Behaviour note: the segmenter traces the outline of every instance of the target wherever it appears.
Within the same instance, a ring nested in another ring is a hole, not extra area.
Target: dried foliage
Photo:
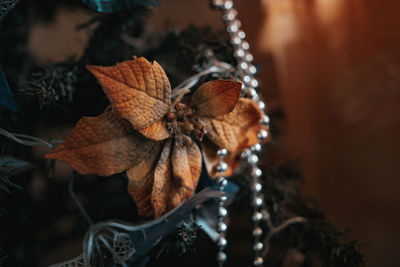
[[[44,105],[57,104],[62,103],[60,104],[72,103],[75,90],[75,86],[77,79],[78,66],[71,62],[56,64],[50,64],[38,67],[38,69],[32,72],[32,75],[28,79],[24,85],[20,88],[18,93],[22,95],[31,95],[38,99],[41,109]]]
[[[128,190],[137,204],[141,215],[159,217],[178,205],[193,194],[196,189],[202,166],[202,159],[200,149],[196,143],[202,141],[204,136],[218,147],[226,148],[235,158],[241,149],[249,147],[258,142],[257,134],[261,127],[259,121],[262,114],[256,104],[247,99],[240,99],[241,83],[227,80],[216,80],[205,83],[196,90],[188,104],[180,103],[183,94],[173,101],[171,97],[171,87],[165,72],[157,62],[150,63],[144,57],[123,62],[112,67],[88,66],[89,70],[96,76],[111,103],[111,107],[98,117],[91,118],[87,117],[80,120],[69,138],[47,157],[64,161],[68,163],[81,174],[94,174],[106,176],[126,171],[129,179]],[[206,151],[208,173],[213,174],[215,162],[207,159],[216,155],[208,156]],[[237,164],[230,167],[231,173]]]

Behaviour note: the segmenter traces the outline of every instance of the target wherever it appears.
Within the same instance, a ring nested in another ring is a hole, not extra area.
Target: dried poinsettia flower
[[[227,80],[218,80],[207,82],[198,88],[188,104],[181,103],[181,97],[172,101],[170,83],[161,66],[156,61],[152,64],[143,58],[123,62],[111,67],[91,66],[87,67],[98,79],[110,101],[111,107],[98,117],[90,118],[85,117],[80,120],[70,136],[47,157],[65,161],[81,174],[96,174],[106,176],[125,171],[129,179],[128,190],[138,207],[139,215],[159,217],[175,207],[194,193],[199,179],[201,170],[202,154],[197,144],[203,141],[204,136],[209,139],[202,144],[205,161],[210,174],[212,175],[214,163],[211,153],[215,148],[224,147],[234,155],[242,148],[251,146],[257,142],[257,133],[260,128],[259,120],[262,113],[251,100],[240,98],[241,83]],[[237,161],[231,160],[230,173],[236,167]]]

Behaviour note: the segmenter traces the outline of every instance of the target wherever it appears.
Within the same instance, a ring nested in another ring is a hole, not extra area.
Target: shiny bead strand
[[[227,226],[226,220],[228,213],[227,208],[226,210],[225,203],[228,197],[222,196],[218,201],[218,220],[217,231],[219,235],[218,242],[217,241],[218,249],[217,258],[218,266],[221,267],[223,266],[227,259],[227,256],[225,252],[225,249],[227,245],[226,232],[228,227]],[[217,179],[219,186],[219,191],[223,191],[225,186],[227,185],[227,179],[222,174],[227,170],[228,166],[223,160],[227,155],[227,150],[223,148],[218,150],[217,155],[219,159],[219,162],[216,168],[216,170],[219,175]]]
[[[254,255],[253,266],[263,266],[263,259],[261,255],[263,248],[263,243],[261,240],[263,232],[261,227],[261,223],[263,218],[263,214],[262,210],[264,206],[264,197],[262,191],[262,185],[260,181],[260,177],[262,176],[262,170],[257,167],[258,157],[256,154],[257,152],[261,151],[261,144],[257,144],[251,148],[251,153],[248,157],[248,162],[251,167],[251,189],[253,212],[252,220],[253,222],[253,235],[254,241],[253,245]]]
[[[245,32],[241,28],[241,23],[237,18],[238,11],[233,6],[233,1],[229,0],[212,0],[213,6],[223,11],[223,19],[226,26],[226,30],[230,36],[231,43],[234,48],[234,56],[237,62],[236,70],[237,68],[236,76],[242,83],[242,96],[250,98],[256,103],[263,113],[260,123],[265,127],[269,127],[269,118],[264,112],[266,105],[261,99],[256,89],[260,85],[255,76],[257,72],[256,67],[252,64],[253,56],[249,51],[249,43],[245,40],[246,36]],[[253,263],[254,266],[263,266],[263,259],[261,255],[263,247],[261,240],[263,233],[261,226],[261,222],[263,218],[264,198],[262,191],[262,186],[260,179],[262,172],[257,166],[258,158],[257,154],[261,152],[262,148],[260,144],[256,144],[251,149],[247,149],[241,156],[246,159],[251,168],[251,186],[253,213],[252,219],[253,223],[253,233],[254,241],[253,248],[255,256]],[[261,143],[268,138],[268,131],[262,128],[257,136]]]

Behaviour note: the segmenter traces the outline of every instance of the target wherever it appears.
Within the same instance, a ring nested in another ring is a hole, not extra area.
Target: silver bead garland
[[[227,259],[227,256],[225,252],[225,249],[227,245],[226,235],[227,227],[226,219],[228,212],[225,207],[225,203],[228,197],[224,196],[219,199],[218,204],[218,221],[217,230],[219,237],[217,242],[218,248],[217,258],[218,266],[222,267]],[[217,155],[219,159],[219,162],[216,167],[216,170],[219,176],[216,181],[219,183],[219,191],[223,191],[225,186],[227,185],[227,180],[222,174],[227,170],[228,166],[223,160],[225,156],[226,158],[228,151],[224,148],[218,150]]]
[[[256,89],[260,84],[254,76],[257,71],[256,67],[252,64],[253,59],[253,55],[248,51],[250,47],[248,42],[245,40],[246,34],[241,28],[241,23],[237,18],[238,11],[233,8],[233,1],[229,0],[212,0],[213,6],[223,11],[223,19],[225,23],[227,32],[230,36],[231,43],[234,48],[233,54],[237,61],[236,74],[237,79],[243,83],[242,90],[242,96],[250,98],[257,103],[258,107],[263,111],[263,115],[260,121],[261,125],[268,127],[270,121],[268,116],[264,114],[265,104],[261,99]],[[261,226],[261,221],[263,220],[264,208],[264,197],[262,191],[262,186],[260,179],[262,175],[262,171],[257,167],[258,159],[257,153],[261,153],[262,148],[259,142],[250,149],[245,149],[241,155],[242,159],[247,161],[251,168],[251,188],[253,212],[252,218],[253,224],[253,232],[254,242],[253,246],[254,254],[253,266],[263,266],[263,260],[262,256],[263,244],[261,240],[263,233]],[[261,142],[268,138],[268,131],[262,128],[257,135],[258,138]],[[222,258],[218,253],[218,262],[220,263],[226,260],[226,254],[224,253]]]

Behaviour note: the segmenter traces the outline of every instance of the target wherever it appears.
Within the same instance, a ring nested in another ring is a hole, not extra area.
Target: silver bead
[[[262,257],[257,257],[254,261],[254,266],[261,266],[263,263],[264,262]]]
[[[248,70],[250,74],[255,75],[257,73],[257,69],[254,65],[250,64],[249,63],[249,67]]]
[[[233,7],[233,1],[229,0],[226,0],[224,3],[222,8],[225,10],[229,10],[230,9]]]
[[[223,15],[223,20],[226,21],[226,22],[235,20],[236,16],[237,16],[237,12],[236,9],[232,8]]]
[[[234,23],[230,24],[228,27],[227,25],[226,31],[229,33],[236,33],[239,29],[239,27],[235,24]],[[240,39],[240,37],[238,36],[236,37]]]
[[[258,87],[259,83],[257,80],[258,79],[253,78],[252,80],[251,78],[250,85],[251,86],[254,88]]]
[[[258,222],[262,220],[263,216],[261,212],[254,212],[253,216],[252,217],[252,221],[254,222]]]
[[[217,257],[217,261],[220,262],[225,262],[227,259],[227,255],[223,252],[218,252]]]
[[[248,68],[248,64],[244,61],[240,61],[238,65],[241,70],[247,70]]]
[[[241,48],[246,51],[247,50],[248,50],[250,46],[249,45],[247,41],[243,41],[241,44]]]
[[[224,173],[227,169],[228,168],[228,164],[222,161],[218,163],[216,167],[216,171],[220,173]]]
[[[243,78],[242,77],[244,83],[249,84],[250,84],[251,80],[251,77],[248,75],[244,75]]]
[[[227,149],[223,148],[221,150],[220,148],[217,152],[217,156],[220,158],[225,158],[223,157],[227,156],[228,152]]]
[[[222,207],[219,207],[219,215],[223,217],[226,217],[227,216],[227,212],[226,208]],[[261,217],[262,219],[262,214]]]
[[[225,247],[227,245],[227,241],[224,237],[220,237],[218,241],[218,246],[221,247]]]
[[[224,0],[212,0],[212,4],[216,7],[222,7],[224,4]]]
[[[250,156],[252,152],[251,151],[250,149],[244,149],[241,154],[241,158],[244,159],[245,159],[249,156]]]
[[[253,88],[250,87],[248,91],[247,92],[248,96],[252,98],[258,97],[258,95],[257,91]]]
[[[218,182],[220,187],[223,189],[223,187],[225,187],[226,186],[228,182],[227,179],[226,180],[224,176],[223,179],[219,179]]]
[[[263,125],[269,125],[270,121],[270,120],[269,116],[265,115],[261,118],[260,123]]]
[[[231,40],[232,45],[237,46],[239,46],[241,44],[242,40],[237,36],[233,36]]]
[[[251,150],[254,152],[259,152],[263,149],[262,148],[261,144],[258,143],[254,145],[251,147]]]
[[[236,18],[233,22],[236,26],[240,28],[242,25],[241,21],[237,19]]]
[[[253,199],[253,205],[256,207],[260,207],[262,206],[264,201],[263,200],[261,197],[257,197]]]
[[[239,48],[238,48],[234,50],[234,56],[237,58],[241,58],[245,56],[245,51],[243,49]]]
[[[252,185],[252,190],[257,193],[261,192],[262,188],[262,184],[257,182]]]
[[[254,237],[259,237],[263,234],[263,230],[259,227],[255,227],[257,228],[254,228],[253,233],[252,233]]]
[[[256,164],[258,161],[258,156],[254,154],[251,154],[248,158],[248,163],[251,164]]]
[[[261,242],[256,242],[254,245],[253,249],[256,251],[261,251],[263,248],[263,243]]]
[[[227,225],[223,222],[219,222],[217,228],[218,226],[217,230],[218,228],[218,232],[226,232],[227,230]]]
[[[239,29],[241,26],[241,22],[239,20],[235,19],[234,21],[228,22],[227,31],[227,32],[231,33],[235,33],[239,31]],[[239,35],[238,37],[240,38]]]
[[[223,202],[227,201],[228,197],[226,196],[222,196],[219,198],[221,202]]]
[[[251,176],[254,178],[258,178],[261,177],[262,173],[262,170],[256,167],[254,167],[251,172]]]
[[[244,59],[248,62],[252,62],[254,58],[252,54],[248,52],[246,52],[244,56]],[[247,50],[248,48],[248,43],[247,45]],[[245,48],[244,50],[246,50]]]
[[[237,34],[239,38],[244,39],[246,36],[245,32],[241,30],[240,31],[239,30]]]
[[[258,102],[260,99],[259,95],[257,93],[255,96],[254,94],[251,98],[254,102]]]
[[[257,103],[258,107],[262,110],[264,110],[266,105],[265,104],[263,101],[258,101]]]
[[[265,129],[261,129],[257,135],[257,136],[259,140],[263,140],[267,138],[268,137],[268,133]]]

